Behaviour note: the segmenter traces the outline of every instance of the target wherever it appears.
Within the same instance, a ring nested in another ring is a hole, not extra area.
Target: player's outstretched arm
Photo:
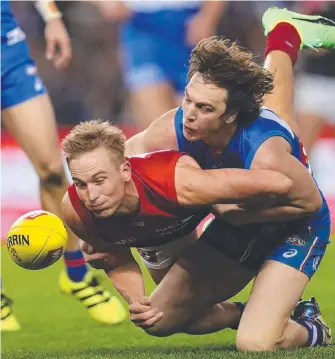
[[[96,268],[103,269],[111,280],[114,286],[126,301],[130,304],[138,301],[145,296],[145,292],[143,276],[140,268],[133,256],[129,248],[121,245],[108,244],[87,231],[77,214],[73,208],[67,193],[66,192],[62,204],[63,218],[67,227],[69,236],[74,236],[83,240],[88,244],[83,246],[86,261]]]
[[[175,183],[178,201],[181,205],[188,206],[198,206],[215,204],[220,203],[240,203],[249,200],[253,200],[257,202],[261,200],[272,202],[275,198],[286,195],[290,190],[293,182],[286,176],[278,172],[270,170],[255,170],[229,169],[223,169],[201,170],[195,160],[188,156],[182,156],[176,165],[175,176]]]

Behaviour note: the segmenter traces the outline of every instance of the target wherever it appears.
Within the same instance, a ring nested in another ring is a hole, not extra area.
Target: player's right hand
[[[163,313],[156,308],[152,308],[150,298],[145,297],[136,302],[129,305],[130,320],[137,326],[143,329],[153,326],[156,323],[163,317]]]
[[[51,60],[56,68],[62,70],[66,68],[69,64],[71,60],[72,56],[72,48],[70,39],[67,31],[62,20],[60,19],[54,19],[47,22],[45,29],[46,53],[46,59]]]

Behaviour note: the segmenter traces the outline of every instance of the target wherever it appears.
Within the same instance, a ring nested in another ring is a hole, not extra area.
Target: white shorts
[[[137,249],[143,262],[147,268],[156,269],[164,269],[170,266],[177,260],[184,250],[194,244],[196,240],[196,235],[188,235],[188,236],[169,242],[159,246],[145,247]]]
[[[295,81],[295,102],[297,111],[300,112],[315,114],[323,117],[328,121],[335,124],[335,77],[329,77],[311,74],[305,74],[298,77]]]

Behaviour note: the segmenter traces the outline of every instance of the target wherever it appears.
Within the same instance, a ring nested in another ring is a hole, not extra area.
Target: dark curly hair
[[[255,119],[259,115],[261,107],[263,103],[264,95],[271,93],[273,89],[273,76],[266,70],[254,62],[252,53],[241,49],[236,42],[214,36],[200,41],[193,50],[191,54],[190,65],[188,75],[189,80],[197,71],[202,75],[206,83],[212,83],[219,87],[228,90],[227,110],[225,114],[237,114],[237,118],[240,123],[246,123]]]

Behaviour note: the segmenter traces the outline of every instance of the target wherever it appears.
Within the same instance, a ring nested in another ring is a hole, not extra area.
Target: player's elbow
[[[309,215],[312,215],[316,213],[321,209],[323,201],[321,196],[319,192],[312,197],[314,198],[312,198],[304,204],[303,208],[305,213]]]
[[[294,202],[295,207],[299,209],[299,211],[304,217],[313,215],[317,213],[321,208],[323,203],[322,197],[319,191],[317,190],[315,191],[311,191],[303,197]]]

